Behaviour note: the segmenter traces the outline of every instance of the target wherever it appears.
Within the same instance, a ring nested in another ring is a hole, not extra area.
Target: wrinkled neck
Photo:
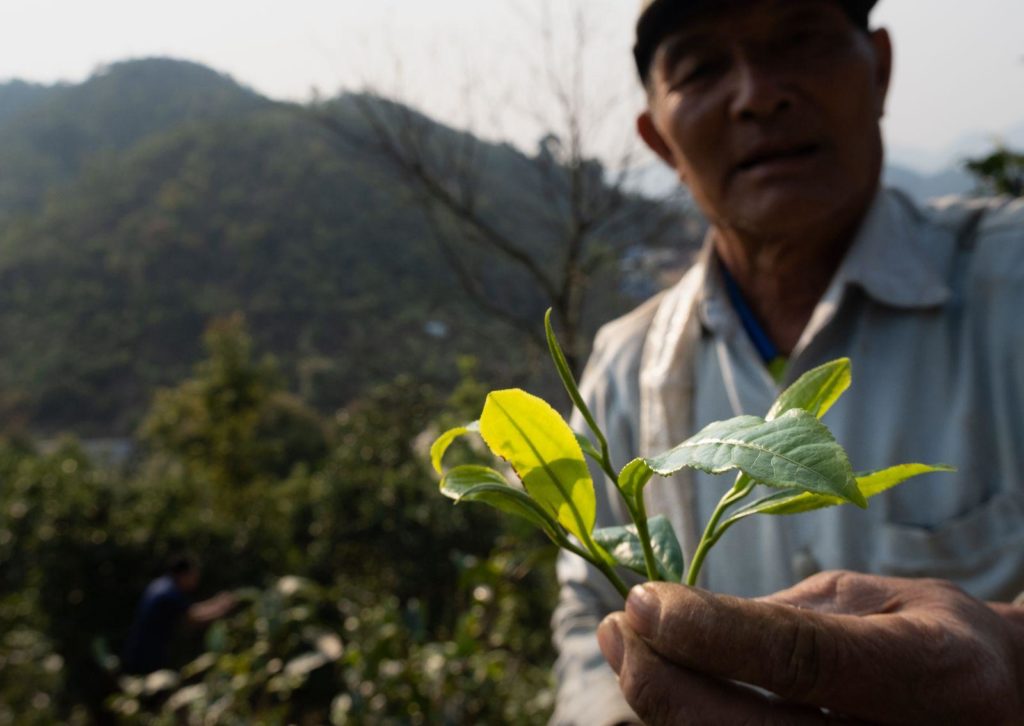
[[[781,239],[755,238],[717,229],[713,230],[714,247],[720,259],[735,280],[746,302],[772,341],[782,354],[789,355],[795,347],[815,308],[827,289],[853,239],[856,226],[851,226],[840,234]]]

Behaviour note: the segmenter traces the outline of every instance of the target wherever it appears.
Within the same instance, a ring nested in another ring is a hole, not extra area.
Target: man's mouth
[[[812,143],[806,144],[778,146],[766,146],[755,149],[741,160],[736,166],[736,171],[740,173],[775,166],[783,167],[795,163],[799,163],[810,159],[816,155],[819,150],[819,145]]]

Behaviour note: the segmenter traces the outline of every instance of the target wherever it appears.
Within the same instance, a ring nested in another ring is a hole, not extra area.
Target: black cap
[[[656,49],[667,34],[678,29],[680,24],[689,16],[709,7],[712,3],[721,4],[721,0],[643,0],[641,10],[636,27],[636,37],[633,53],[641,80],[646,81],[650,66]],[[854,24],[858,27],[866,30],[868,26],[868,17],[877,0],[838,0]]]

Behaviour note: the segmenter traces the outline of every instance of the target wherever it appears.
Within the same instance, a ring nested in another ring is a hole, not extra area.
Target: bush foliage
[[[483,387],[465,365],[462,385],[449,397],[406,377],[373,389],[328,420],[288,393],[272,359],[258,359],[240,318],[213,324],[205,337],[207,356],[180,385],[157,393],[140,430],[141,450],[124,466],[95,462],[71,439],[44,453],[8,438],[0,448],[0,723],[439,723],[537,723],[550,711],[550,649],[547,638],[553,551],[541,541],[474,508],[453,507],[440,496],[416,443],[428,438],[441,410],[478,410]],[[169,555],[188,550],[203,563],[199,598],[223,589],[234,590],[240,603],[230,615],[201,632],[184,632],[176,645],[175,668],[145,677],[122,676],[116,658],[140,594]]]

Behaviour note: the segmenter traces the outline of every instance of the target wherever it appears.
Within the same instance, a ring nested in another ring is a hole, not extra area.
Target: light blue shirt
[[[700,260],[675,288],[601,330],[580,387],[609,438],[615,465],[668,448],[710,422],[745,413],[763,415],[782,388],[808,369],[844,355],[852,360],[853,387],[824,418],[858,471],[907,462],[946,463],[957,467],[957,474],[929,474],[873,499],[867,511],[845,506],[792,517],[755,517],[739,523],[725,534],[705,563],[701,585],[718,592],[754,597],[783,589],[821,569],[846,569],[890,575],[944,577],[983,599],[1008,600],[1024,589],[1024,200],[946,201],[922,211],[897,192],[879,192],[855,239],[790,358],[785,380],[776,385],[735,314],[707,246]],[[560,686],[554,723],[603,724],[633,718],[595,644],[594,629],[606,612],[621,608],[622,600],[585,562],[567,553],[560,558],[561,599],[553,620]],[[732,478],[698,474],[653,481],[647,488],[649,515],[663,514],[671,520],[689,558],[697,535]],[[627,517],[610,484],[597,478],[599,526],[622,523]]]

